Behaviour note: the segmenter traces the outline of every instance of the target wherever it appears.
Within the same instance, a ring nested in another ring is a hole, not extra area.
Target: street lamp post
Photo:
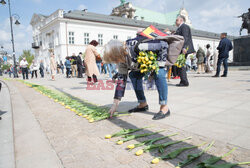
[[[13,17],[11,13],[10,0],[8,0],[9,14],[10,20],[11,36],[12,47],[13,53],[14,69],[14,78],[17,77],[17,67],[16,63],[15,50],[14,40],[13,29]],[[1,0],[0,2],[3,6],[4,5],[6,4],[5,0]],[[16,25],[20,24],[18,20],[16,20],[15,24],[18,24]],[[17,15],[16,15],[16,16],[20,17]]]

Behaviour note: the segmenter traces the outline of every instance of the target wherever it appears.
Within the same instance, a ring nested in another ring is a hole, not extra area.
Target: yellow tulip
[[[152,69],[155,70],[156,68],[156,66],[152,66]]]
[[[94,119],[89,119],[89,123],[93,123],[94,121]]]
[[[70,107],[69,106],[65,106],[66,109],[70,109]]]
[[[53,101],[58,102],[58,100],[56,99]]]
[[[151,161],[152,164],[156,164],[159,163],[160,159],[159,161],[159,158],[156,158]]]
[[[50,97],[52,96],[48,95],[49,98],[52,98]]]
[[[180,168],[178,165],[176,168]]]
[[[129,149],[134,149],[135,147],[135,145],[133,144],[129,145],[126,147]]]
[[[80,116],[84,115],[82,113],[78,113],[79,117]]]
[[[145,61],[149,61],[148,57],[145,57]]]
[[[138,150],[135,154],[138,156],[142,155],[144,152],[141,148],[140,150]]]
[[[154,55],[154,54],[151,50],[149,53],[150,55]]]
[[[89,116],[87,115],[83,115],[84,118],[87,118]]]
[[[122,145],[123,144],[123,140],[122,142],[121,140],[117,142],[118,145]]]
[[[137,62],[140,63],[141,63],[141,59],[138,59]]]
[[[139,71],[142,73],[144,73],[144,70],[142,69]]]
[[[150,60],[154,60],[154,57],[152,56],[151,55]]]
[[[111,139],[113,137],[111,135],[107,135],[106,134],[105,139]]]
[[[148,64],[152,64],[152,61],[148,61]]]

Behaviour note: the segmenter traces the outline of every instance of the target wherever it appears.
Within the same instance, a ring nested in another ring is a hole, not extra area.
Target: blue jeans
[[[158,91],[159,97],[159,104],[162,105],[167,105],[168,87],[166,78],[167,70],[164,68],[160,68],[158,72],[158,74],[154,73],[154,78],[156,86]],[[146,102],[146,98],[144,94],[143,82],[142,78],[143,78],[145,74],[143,74],[138,71],[131,71],[129,74],[129,76],[133,85],[136,96],[139,103],[143,103]]]
[[[103,69],[105,74],[107,74],[107,64],[103,64]]]
[[[96,63],[100,74],[101,74],[101,63]]]
[[[217,64],[217,68],[216,75],[219,76],[220,74],[220,70],[222,62],[223,63],[224,69],[224,73],[222,74],[226,76],[228,72],[228,58],[219,58]]]
[[[114,64],[106,64],[108,65],[109,75],[110,80],[112,78],[112,74],[115,73],[117,73],[116,69],[116,65]]]

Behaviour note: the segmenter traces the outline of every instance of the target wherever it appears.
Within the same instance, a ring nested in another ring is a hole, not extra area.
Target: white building
[[[64,62],[66,56],[70,56],[74,53],[84,52],[86,47],[91,40],[97,40],[100,44],[97,48],[100,53],[105,43],[112,39],[118,39],[123,41],[136,36],[137,29],[145,28],[152,24],[156,27],[162,30],[168,28],[175,31],[176,27],[157,23],[147,22],[146,18],[142,20],[128,18],[122,17],[99,14],[87,12],[87,10],[77,10],[66,12],[60,9],[48,16],[38,14],[34,14],[30,23],[33,28],[33,35],[34,43],[31,44],[35,51],[35,56],[37,60],[44,60],[45,66],[49,65],[49,49],[53,49],[56,57],[56,61],[60,62],[60,61]],[[211,44],[213,52],[215,52],[219,42],[219,34],[192,29],[193,40],[195,49],[197,49],[198,45],[203,47],[207,44]]]

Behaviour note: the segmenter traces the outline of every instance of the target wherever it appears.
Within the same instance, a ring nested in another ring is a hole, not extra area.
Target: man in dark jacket
[[[83,77],[82,74],[83,72],[82,71],[83,69],[82,64],[83,66],[82,61],[82,57],[81,59],[82,55],[82,52],[80,52],[76,59],[77,64],[78,78],[82,78]]]
[[[187,57],[187,55],[195,52],[193,45],[192,38],[191,30],[189,26],[185,24],[185,17],[181,15],[179,15],[176,20],[176,26],[178,27],[175,34],[178,35],[183,36],[185,41],[184,40],[184,45],[182,50],[182,54],[185,54],[186,59]],[[176,86],[181,87],[185,87],[189,86],[189,83],[187,77],[186,68],[184,67],[183,66],[180,70],[180,76],[181,80],[179,85],[178,83]]]
[[[217,48],[218,52],[219,51],[218,61],[217,64],[217,68],[216,75],[212,77],[219,77],[220,73],[221,64],[223,63],[224,68],[224,72],[222,76],[220,77],[227,77],[228,68],[228,64],[229,50],[230,52],[233,48],[231,41],[227,38],[227,33],[221,33],[221,40],[218,47]]]

